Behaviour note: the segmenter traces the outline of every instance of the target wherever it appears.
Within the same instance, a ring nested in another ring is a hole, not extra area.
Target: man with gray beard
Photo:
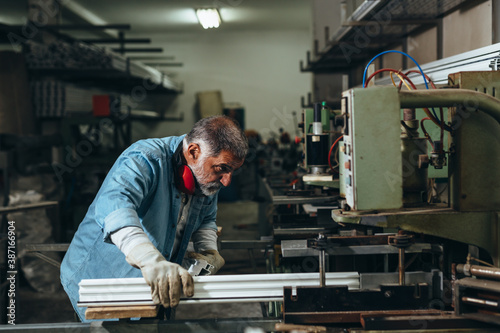
[[[192,258],[203,259],[213,266],[213,274],[225,264],[217,250],[216,217],[218,192],[221,187],[229,185],[234,171],[242,165],[248,150],[248,145],[245,135],[235,120],[224,116],[215,116],[199,120],[187,135],[138,141],[125,150],[117,160],[109,172],[73,239],[61,265],[61,282],[81,320],[85,321],[85,308],[77,306],[78,298],[78,283],[83,279],[143,277],[150,286],[153,302],[171,308],[177,307],[182,292],[188,297],[193,296],[194,289],[192,276],[181,266],[189,241],[193,241],[195,252],[188,255]]]

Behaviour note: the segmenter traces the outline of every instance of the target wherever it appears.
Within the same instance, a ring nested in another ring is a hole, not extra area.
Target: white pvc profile
[[[209,303],[278,301],[283,299],[283,287],[296,287],[319,286],[319,273],[291,273],[289,274],[261,274],[206,276],[194,277],[195,292],[192,298],[181,297],[181,303]],[[83,280],[79,283],[79,306],[138,305],[153,305],[150,292],[150,288],[142,278],[120,278],[118,279],[105,279]],[[326,273],[326,286],[345,285],[350,289],[359,289],[359,274],[355,272],[345,273]]]

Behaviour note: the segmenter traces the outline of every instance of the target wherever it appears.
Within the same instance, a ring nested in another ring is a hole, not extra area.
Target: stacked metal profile
[[[294,287],[319,286],[319,273],[296,273],[292,274],[260,274],[238,275],[204,276],[193,277],[195,289],[194,296],[190,298],[182,297],[180,303],[208,303],[281,301],[283,297],[283,287]],[[78,305],[82,307],[99,306],[148,305],[152,305],[151,290],[143,278],[118,278],[116,279],[84,279],[79,284],[79,301]],[[326,273],[326,286],[341,285],[348,286],[349,289],[359,289],[359,274],[356,272]]]
[[[38,118],[45,118],[62,117],[80,114],[81,115],[92,114],[92,97],[95,95],[103,95],[109,93],[106,90],[82,86],[65,82],[61,80],[49,79],[42,80],[32,80],[30,84],[31,88],[31,95],[32,103],[35,114]],[[120,112],[126,113],[126,106],[122,105]]]
[[[63,41],[58,41],[48,44],[42,44],[28,39],[25,44],[25,48],[24,53],[27,66],[30,70],[55,70],[54,74],[58,74],[57,70],[91,71],[106,71],[106,77],[121,78],[126,79],[135,78],[144,79],[143,89],[154,89],[149,87],[159,86],[177,92],[181,90],[181,85],[170,78],[166,75],[155,68],[147,66],[140,62],[131,61],[127,57],[111,52],[106,49],[82,42],[74,42],[70,43]],[[88,79],[92,75],[87,72],[83,77]]]

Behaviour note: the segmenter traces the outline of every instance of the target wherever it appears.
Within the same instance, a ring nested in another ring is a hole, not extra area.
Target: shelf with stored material
[[[312,52],[307,50],[306,62],[300,61],[300,70],[304,72],[323,73],[341,73],[365,63],[374,55],[395,45],[403,45],[403,50],[408,47],[406,40],[409,36],[433,27],[437,27],[438,35],[442,35],[442,18],[448,14],[467,5],[469,1],[461,0],[433,1],[417,2],[419,1],[381,0],[365,0],[354,8],[353,6],[359,2],[348,2],[339,4],[341,14],[340,23],[331,35],[329,27],[325,27],[323,39],[317,34]],[[407,64],[403,62],[403,68],[408,68]]]
[[[96,46],[76,41],[69,43],[65,41],[58,41],[48,44],[43,44],[27,41],[23,49],[27,66],[30,76],[34,79],[51,78],[101,88],[109,88],[125,93],[132,94],[138,90],[154,93],[169,93],[176,94],[182,92],[182,85],[165,74],[154,68],[137,61],[133,61],[126,57]]]

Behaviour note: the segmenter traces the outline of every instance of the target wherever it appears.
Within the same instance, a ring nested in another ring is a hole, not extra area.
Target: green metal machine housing
[[[349,123],[344,138],[345,151],[344,160],[351,160],[351,170],[342,170],[341,175],[353,177],[341,183],[350,209],[332,211],[332,217],[336,222],[349,223],[406,230],[452,240],[479,247],[489,254],[494,264],[500,265],[500,228],[499,221],[500,201],[500,117],[500,101],[496,97],[496,87],[500,87],[500,71],[485,72],[463,72],[450,75],[448,89],[400,91],[394,87],[357,88],[344,92],[343,96]],[[452,129],[445,149],[448,153],[449,204],[424,204],[407,208],[403,204],[405,176],[402,166],[401,138],[400,134],[401,108],[446,107]]]

